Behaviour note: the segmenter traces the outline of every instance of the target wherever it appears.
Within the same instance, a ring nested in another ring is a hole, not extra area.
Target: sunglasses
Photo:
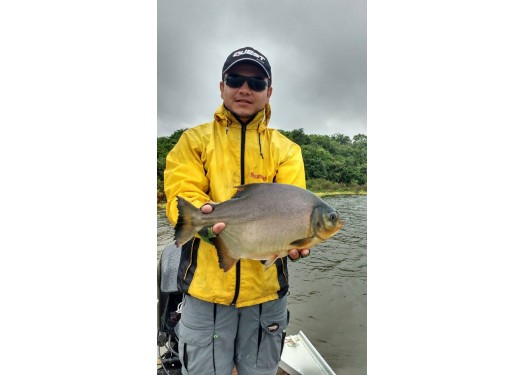
[[[265,90],[268,84],[264,79],[253,77],[249,77],[233,74],[235,75],[226,75],[225,80],[226,85],[233,88],[237,88],[241,87],[246,80],[248,83],[248,87],[253,90],[259,92]]]

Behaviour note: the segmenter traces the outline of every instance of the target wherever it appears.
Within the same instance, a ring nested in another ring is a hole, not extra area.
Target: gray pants
[[[253,306],[239,308],[210,303],[185,295],[184,300],[181,319],[178,325],[179,341],[179,356],[182,363],[182,374],[187,375],[231,375],[235,364],[239,375],[275,375],[278,369],[278,365],[283,346],[287,323],[287,297]]]

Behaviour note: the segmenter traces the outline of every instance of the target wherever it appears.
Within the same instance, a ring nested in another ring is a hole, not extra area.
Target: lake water
[[[287,329],[288,334],[297,334],[301,329],[327,362],[338,375],[365,375],[366,371],[367,323],[366,325],[367,298],[367,196],[334,196],[322,198],[329,204],[340,211],[345,225],[334,237],[312,249],[310,257],[293,263],[288,261],[290,284],[289,306],[290,314],[290,323]],[[173,229],[166,218],[164,209],[158,209],[158,221],[157,254],[158,258],[165,246],[173,242]]]

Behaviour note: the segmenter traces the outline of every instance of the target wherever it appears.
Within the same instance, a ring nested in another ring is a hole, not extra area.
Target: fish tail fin
[[[175,243],[178,248],[194,237],[198,230],[195,226],[193,222],[193,215],[199,210],[192,205],[182,197],[178,196],[177,201],[178,214],[177,223],[175,227]]]
[[[230,269],[236,264],[238,260],[230,256],[230,255],[227,247],[220,235],[212,239],[212,240],[216,248],[219,261],[219,265],[226,273]]]

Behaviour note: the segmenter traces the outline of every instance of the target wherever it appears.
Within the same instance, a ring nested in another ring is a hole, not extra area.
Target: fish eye
[[[329,214],[329,220],[332,221],[336,221],[338,217],[337,213],[333,212]]]

